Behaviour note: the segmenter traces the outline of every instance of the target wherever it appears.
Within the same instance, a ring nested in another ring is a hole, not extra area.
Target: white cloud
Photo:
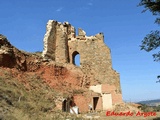
[[[61,7],[57,9],[56,12],[58,12],[62,11],[63,7]]]

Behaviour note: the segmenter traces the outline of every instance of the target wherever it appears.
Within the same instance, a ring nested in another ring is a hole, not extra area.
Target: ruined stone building
[[[45,60],[52,60],[61,65],[67,64],[74,65],[77,69],[83,73],[83,80],[79,82],[81,82],[81,87],[83,88],[84,87],[89,89],[87,90],[91,92],[90,97],[86,97],[82,95],[77,95],[73,96],[75,105],[79,107],[80,111],[85,111],[88,109],[88,105],[91,104],[92,105],[94,110],[104,110],[111,109],[114,104],[117,104],[122,102],[122,96],[119,77],[119,73],[116,72],[112,67],[112,62],[110,53],[110,49],[105,45],[104,41],[104,37],[103,33],[99,33],[94,36],[87,36],[84,30],[80,29],[78,29],[78,34],[76,37],[76,32],[74,27],[70,24],[67,22],[61,23],[53,20],[49,20],[47,24],[47,29],[46,33],[44,37],[44,49],[42,55]],[[80,66],[75,66],[75,56],[79,54],[80,56]]]

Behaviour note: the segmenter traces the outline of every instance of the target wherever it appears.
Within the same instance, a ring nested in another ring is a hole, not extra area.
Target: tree
[[[157,77],[158,81],[155,82],[160,82],[160,75],[158,76]]]
[[[149,52],[153,50],[158,49],[160,46],[160,30],[154,30],[156,31],[151,31],[150,33],[146,35],[142,41],[141,50],[145,50],[145,51]],[[140,0],[142,1],[138,4],[141,6],[144,6],[145,9],[141,12],[144,12],[148,10],[155,16],[157,16],[156,20],[155,21],[156,24],[160,25],[160,0]],[[160,61],[160,51],[158,51],[158,53],[153,54],[154,61]],[[158,82],[160,82],[160,74],[158,77],[157,75]]]

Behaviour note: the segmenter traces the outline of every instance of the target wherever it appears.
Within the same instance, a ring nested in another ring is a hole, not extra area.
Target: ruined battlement
[[[103,33],[99,33],[93,36],[87,36],[85,31],[79,27],[78,31],[78,35],[76,36],[75,28],[70,24],[67,22],[61,23],[53,20],[49,20],[47,24],[47,29],[46,33],[44,37],[44,48],[43,53],[42,55],[44,59],[49,59],[61,64],[61,65],[68,64],[72,65],[73,67],[75,64],[76,69],[77,69],[83,73],[82,81],[78,81],[80,82],[82,87],[86,86],[90,86],[92,91],[102,95],[94,97],[93,104],[95,99],[98,100],[99,98],[99,108],[104,110],[109,108],[112,107],[112,104],[118,103],[122,102],[122,97],[120,84],[119,75],[114,69],[113,71],[112,64],[111,55],[109,47],[104,43],[104,37]],[[79,54],[80,56],[80,66],[76,67],[75,62],[75,56]],[[102,101],[110,101],[109,103],[103,102],[105,103],[101,104]],[[97,92],[98,88],[99,92]],[[77,103],[78,105],[78,100]]]
[[[78,34],[76,37],[76,31],[74,27],[70,24],[67,22],[65,22],[63,23],[52,20],[49,20],[47,24],[46,33],[44,37],[44,49],[42,55],[44,59],[50,59],[58,62],[65,63],[69,63],[70,61],[70,59],[68,53],[69,52],[68,47],[68,42],[71,41],[75,41],[84,40],[91,41],[100,40],[104,42],[104,37],[103,33],[99,33],[94,36],[86,36],[86,32],[80,28],[78,30]]]
[[[53,20],[49,20],[47,24],[47,29],[46,33],[44,37],[44,48],[43,53],[42,55],[44,59],[49,59],[53,60],[58,63],[65,64],[63,63],[68,63],[75,64],[75,57],[78,53],[80,56],[80,65],[79,67],[87,74],[98,74],[95,76],[100,76],[95,79],[97,79],[102,82],[103,81],[107,82],[105,81],[110,75],[109,71],[113,72],[110,74],[116,74],[113,76],[120,76],[112,68],[111,58],[110,53],[110,49],[105,45],[104,41],[104,37],[103,33],[99,33],[93,36],[86,36],[86,32],[80,28],[78,30],[78,35],[76,36],[75,28],[70,24],[67,22],[61,23]],[[108,81],[110,82],[110,80],[106,80]]]
[[[67,43],[68,45],[68,39],[75,38],[75,31],[74,27],[69,24],[68,22],[64,22],[63,24],[59,22],[53,20],[49,20],[47,24],[47,28],[46,33],[44,37],[44,50],[42,54],[42,55],[45,59],[49,59],[57,61],[61,61],[63,63],[67,63],[69,62],[68,53],[68,48]]]

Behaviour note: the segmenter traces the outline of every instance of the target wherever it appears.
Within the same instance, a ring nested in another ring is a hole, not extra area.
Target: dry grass
[[[0,72],[2,73],[3,71],[3,76],[0,76],[0,85],[1,83],[0,90],[0,120],[37,120],[50,119],[55,117],[56,116],[60,117],[60,111],[54,111],[55,106],[54,99],[55,101],[55,96],[58,96],[58,92],[53,89],[52,89],[46,84],[43,81],[40,77],[34,74],[32,76],[31,74],[25,75],[25,79],[23,78],[22,77],[23,81],[21,82],[14,78],[13,78],[12,74],[8,71],[5,71],[1,70]],[[55,116],[52,115],[55,114]],[[27,83],[27,88],[26,86]]]

